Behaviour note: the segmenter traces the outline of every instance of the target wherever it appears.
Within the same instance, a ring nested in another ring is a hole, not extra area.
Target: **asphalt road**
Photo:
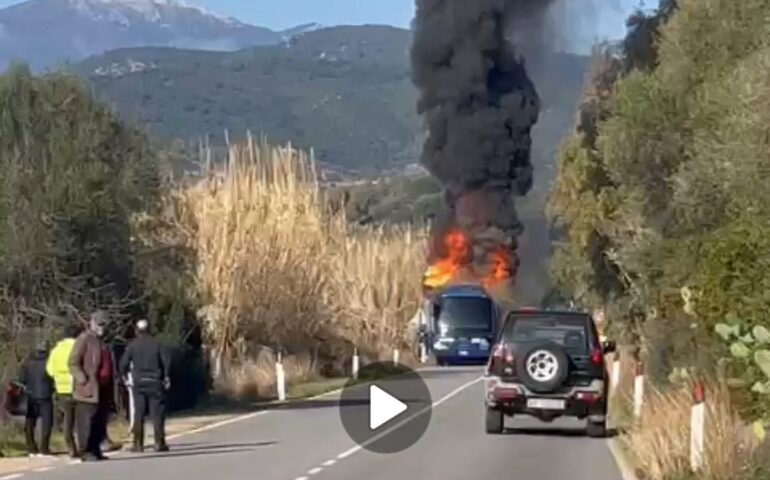
[[[605,440],[584,437],[581,423],[566,421],[544,424],[524,418],[510,421],[506,435],[488,436],[483,431],[482,387],[479,368],[431,369],[421,373],[430,390],[435,405],[430,425],[421,439],[408,450],[388,455],[376,454],[356,446],[341,425],[336,395],[279,409],[261,412],[221,427],[186,436],[170,442],[172,451],[165,454],[146,453],[140,456],[120,454],[108,461],[90,464],[63,464],[45,472],[30,472],[23,475],[23,479],[58,480],[108,479],[113,480],[243,480],[248,479],[271,480],[323,479],[346,480],[400,480],[411,478],[443,480],[513,478],[517,480],[618,480],[622,478]],[[354,403],[341,408],[367,408]]]

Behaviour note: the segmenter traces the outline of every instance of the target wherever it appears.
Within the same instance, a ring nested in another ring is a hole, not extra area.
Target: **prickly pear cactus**
[[[755,432],[764,436],[764,429],[770,419],[770,331],[767,327],[759,325],[752,328],[744,327],[738,322],[733,321],[728,323],[722,323],[715,326],[715,331],[726,343],[729,347],[730,357],[729,361],[737,367],[735,371],[741,372],[740,378],[734,379],[736,384],[746,385],[756,402],[755,412],[760,417],[754,425]]]

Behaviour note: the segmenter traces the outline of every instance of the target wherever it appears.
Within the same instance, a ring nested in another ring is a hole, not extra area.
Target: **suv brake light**
[[[514,360],[514,356],[512,351],[504,343],[500,343],[495,346],[493,351],[492,356],[497,359],[503,360],[506,364],[513,364]]]
[[[591,356],[591,362],[596,365],[599,366],[603,366],[604,364],[604,356],[602,350],[599,348],[597,348],[592,351]]]

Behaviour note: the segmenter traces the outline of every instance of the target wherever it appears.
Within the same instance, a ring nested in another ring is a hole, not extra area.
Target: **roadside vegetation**
[[[164,193],[162,215],[145,217],[137,223],[147,249],[190,251],[188,275],[217,379],[231,378],[241,385],[256,381],[257,390],[272,388],[275,352],[281,350],[293,355],[285,360],[289,377],[305,381],[320,373],[335,375],[345,374],[355,346],[369,359],[387,358],[395,347],[408,349],[407,321],[416,312],[424,260],[425,231],[414,228],[357,227],[349,225],[343,212],[333,210],[320,189],[310,157],[289,147],[276,147],[250,139],[243,144],[231,145],[229,159],[219,167],[206,168],[200,177],[188,178]]]
[[[119,353],[134,319],[146,316],[160,336],[175,350],[171,403],[174,409],[193,407],[211,388],[209,377],[222,393],[249,400],[270,399],[275,395],[275,355],[282,351],[291,395],[313,394],[338,385],[332,378],[347,375],[354,346],[360,350],[363,362],[389,357],[393,348],[409,349],[407,323],[416,310],[424,258],[425,231],[417,226],[384,227],[349,224],[343,210],[334,207],[317,182],[313,159],[302,151],[247,139],[232,143],[226,158],[212,157],[199,174],[175,178],[172,166],[179,154],[152,143],[148,137],[121,120],[77,78],[60,72],[35,77],[24,67],[15,67],[0,77],[0,325],[0,382],[14,378],[20,363],[39,340],[56,341],[63,326],[72,321],[84,321],[95,308],[107,310],[112,320],[108,337]],[[16,426],[4,426],[0,446],[14,450]]]
[[[632,17],[630,34],[623,45],[597,51],[574,133],[563,144],[556,183],[548,208],[561,236],[552,264],[553,276],[563,295],[590,309],[605,311],[611,335],[636,348],[654,386],[646,407],[653,413],[627,433],[629,449],[648,479],[687,478],[690,393],[686,381],[705,378],[711,388],[708,470],[696,478],[770,478],[764,441],[770,397],[770,343],[767,295],[770,221],[768,175],[768,135],[770,38],[767,34],[770,4],[761,0],[663,0],[656,13]]]

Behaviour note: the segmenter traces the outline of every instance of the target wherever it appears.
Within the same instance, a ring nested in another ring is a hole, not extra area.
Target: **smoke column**
[[[440,239],[450,229],[459,229],[469,236],[473,246],[472,269],[476,278],[485,277],[494,265],[493,253],[503,249],[508,252],[514,274],[517,266],[516,239],[524,230],[515,210],[514,197],[528,194],[533,182],[533,169],[530,161],[531,129],[538,119],[540,102],[537,92],[526,71],[522,55],[507,38],[541,39],[540,26],[545,24],[550,0],[416,0],[416,17],[413,24],[414,36],[411,53],[413,82],[420,92],[417,109],[424,118],[428,131],[421,162],[445,187],[449,215],[439,223],[435,238]],[[528,46],[529,57],[539,48],[541,42]],[[440,242],[436,240],[433,255],[441,257]]]

